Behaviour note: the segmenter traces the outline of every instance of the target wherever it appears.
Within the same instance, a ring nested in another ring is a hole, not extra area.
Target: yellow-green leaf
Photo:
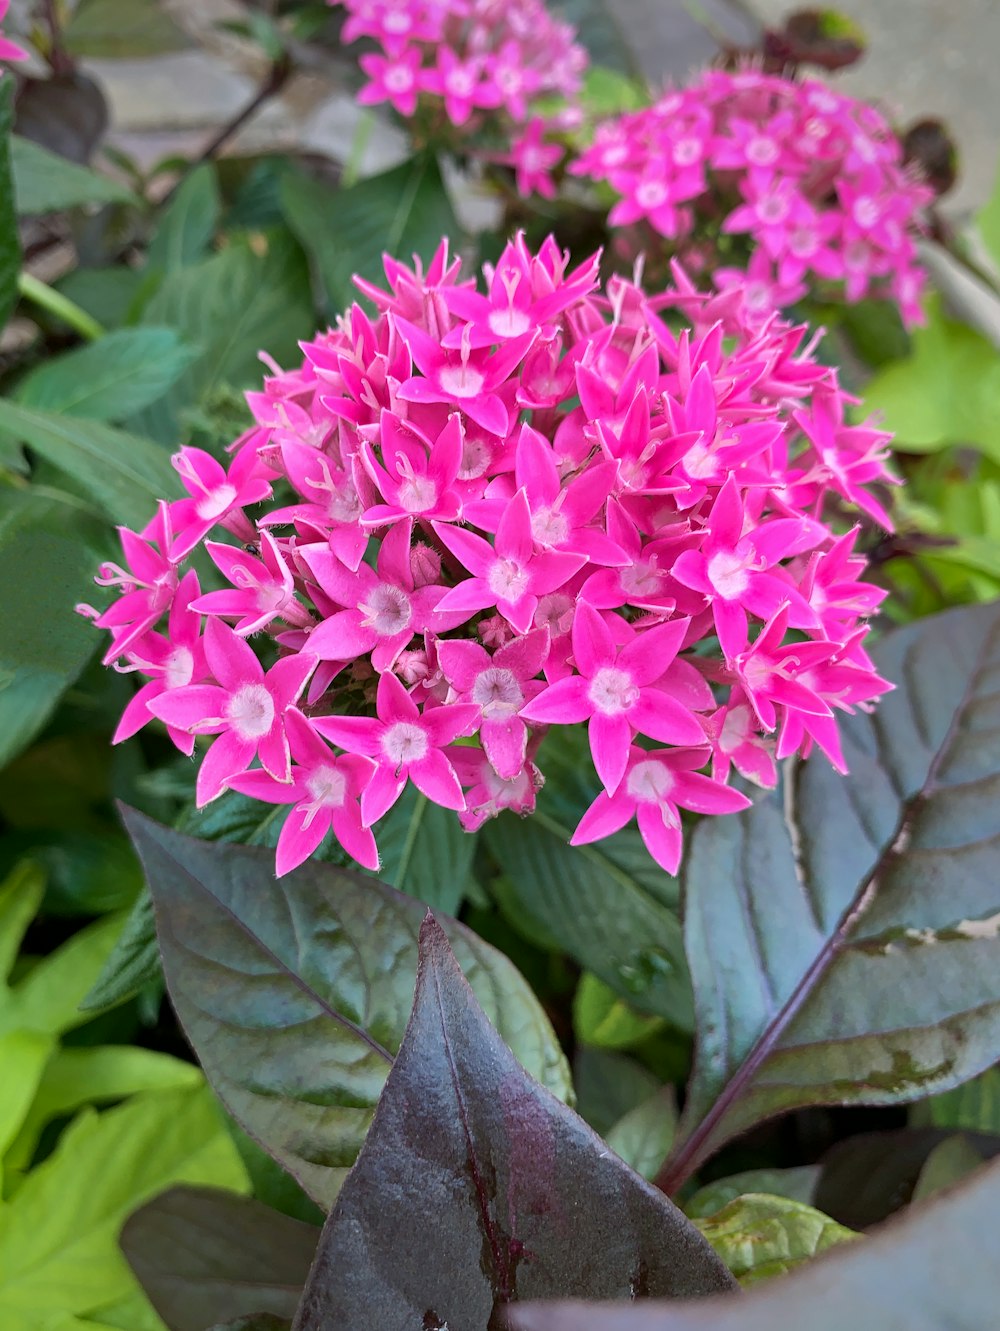
[[[829,1247],[856,1239],[858,1235],[812,1207],[781,1197],[752,1193],[736,1199],[710,1218],[694,1221],[698,1227],[741,1284],[746,1285],[793,1269]]]

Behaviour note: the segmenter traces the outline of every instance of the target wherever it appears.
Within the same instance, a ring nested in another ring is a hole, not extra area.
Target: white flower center
[[[406,766],[421,761],[427,754],[429,746],[426,733],[420,726],[409,722],[396,722],[385,731],[381,739],[381,747],[384,755],[397,771]]]
[[[535,627],[548,628],[553,638],[565,636],[570,632],[575,611],[575,600],[565,593],[552,593],[540,598],[533,622]]]
[[[627,711],[632,707],[639,697],[639,690],[634,684],[629,673],[616,667],[603,667],[596,672],[589,685],[588,696],[598,711],[606,715],[617,715]]]
[[[167,659],[164,671],[164,680],[167,690],[186,686],[191,682],[194,671],[194,659],[193,654],[187,647],[176,647]]]
[[[463,480],[475,479],[485,474],[492,460],[493,450],[484,438],[466,435],[463,442],[461,463],[458,472],[458,479]]]
[[[746,149],[747,160],[754,164],[763,166],[772,164],[779,156],[778,146],[772,138],[764,136],[755,136],[749,140]]]
[[[879,217],[879,208],[875,200],[867,196],[863,196],[854,201],[853,210],[854,219],[861,228],[867,229],[875,225]]]
[[[463,399],[475,398],[479,395],[485,382],[485,374],[464,364],[446,366],[439,371],[439,385],[442,391],[456,398]]]
[[[247,684],[238,689],[227,701],[226,714],[234,732],[243,740],[256,740],[268,733],[273,725],[275,714],[274,701],[264,684]]]
[[[626,779],[626,787],[628,795],[639,802],[652,803],[663,805],[668,798],[675,784],[674,775],[663,763],[655,759],[648,759],[639,762],[631,769]],[[668,814],[668,810],[664,807],[664,819],[676,826],[676,819]]]
[[[445,80],[446,89],[457,97],[465,97],[471,94],[475,85],[473,77],[464,69],[453,69],[447,76]]]
[[[656,566],[649,563],[638,562],[619,571],[619,578],[622,589],[629,595],[642,596],[655,594],[661,586],[662,574]]]
[[[561,513],[550,508],[543,508],[531,515],[531,529],[534,540],[543,546],[554,547],[559,545],[566,540],[569,532],[569,525],[567,520]]]
[[[197,516],[204,521],[216,519],[228,511],[232,506],[237,494],[236,488],[227,482],[211,490],[196,502],[195,509]]]
[[[389,91],[399,93],[407,91],[413,86],[415,80],[413,70],[407,66],[394,66],[385,72],[384,82],[386,87]]]
[[[531,319],[527,312],[510,305],[510,306],[492,310],[488,318],[489,329],[498,336],[512,338],[522,335],[531,328]],[[537,165],[529,162],[523,162],[530,169],[537,169]]]
[[[500,667],[492,666],[484,670],[477,676],[473,685],[471,696],[472,702],[481,707],[484,717],[491,719],[503,718],[515,715],[524,703],[523,693],[516,677],[511,670]]]
[[[702,145],[699,139],[692,137],[688,137],[680,140],[674,145],[672,155],[675,164],[682,167],[692,165],[698,161],[702,154]]]
[[[315,808],[339,808],[343,806],[347,795],[347,782],[343,773],[329,765],[322,765],[311,771],[306,780],[306,787]]]
[[[740,556],[734,551],[723,551],[714,555],[708,564],[708,578],[721,598],[728,601],[738,599],[747,588],[749,581],[748,566],[749,556]]]
[[[367,601],[358,605],[363,615],[362,623],[383,637],[391,637],[405,631],[412,622],[412,606],[408,596],[402,589],[392,584],[379,584],[372,591]]]
[[[526,593],[529,582],[529,576],[525,568],[511,559],[501,558],[496,561],[489,570],[488,581],[489,591],[500,600],[516,602]]]
[[[643,208],[648,209],[659,207],[667,200],[668,192],[665,183],[658,180],[642,181],[635,191],[636,202]]]
[[[411,472],[400,485],[398,493],[399,506],[409,513],[425,513],[433,507],[438,498],[436,482],[430,477]]]
[[[693,479],[707,479],[716,476],[719,468],[719,461],[716,455],[704,441],[699,441],[690,448],[683,458],[683,466],[689,477]]]

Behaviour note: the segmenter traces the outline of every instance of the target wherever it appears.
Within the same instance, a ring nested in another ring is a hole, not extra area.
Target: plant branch
[[[215,159],[222,149],[259,110],[284,87],[293,69],[292,61],[286,55],[272,63],[269,73],[258,90],[246,105],[227,123],[217,133],[171,188],[161,201],[161,206],[169,202],[188,176],[199,166]]]
[[[105,328],[85,311],[53,288],[27,272],[22,271],[18,279],[18,291],[28,301],[65,322],[84,338],[90,341],[96,340],[105,335]]]

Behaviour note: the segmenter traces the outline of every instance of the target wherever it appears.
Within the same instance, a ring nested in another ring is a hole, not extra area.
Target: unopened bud
[[[441,576],[441,557],[433,548],[423,543],[416,543],[410,551],[410,566],[415,588],[438,584]]]

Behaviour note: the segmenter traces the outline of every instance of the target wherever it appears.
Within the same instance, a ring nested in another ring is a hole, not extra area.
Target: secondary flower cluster
[[[717,283],[741,287],[751,308],[763,314],[793,304],[816,279],[840,284],[850,303],[870,295],[895,297],[907,322],[919,322],[924,275],[917,262],[914,239],[921,211],[934,195],[905,168],[901,143],[877,108],[837,92],[816,80],[798,80],[747,69],[737,72],[707,71],[688,87],[665,94],[654,106],[599,125],[592,145],[568,169],[577,175],[609,183],[621,197],[609,215],[613,227],[645,222],[684,253],[684,242],[713,232],[748,236],[753,249],[748,271],[739,267],[715,273]],[[714,270],[721,260],[718,255],[706,258]]]
[[[5,37],[0,32],[0,62],[7,61],[14,62],[28,59],[28,53],[15,43]],[[0,23],[2,23],[8,11],[10,0],[0,0]],[[4,70],[0,69],[1,78]]]
[[[735,292],[701,296],[676,269],[676,287],[652,298],[619,277],[598,289],[598,255],[574,269],[551,238],[534,254],[517,236],[477,290],[442,244],[426,271],[386,258],[389,292],[358,280],[377,313],[358,306],[305,346],[302,365],[274,373],[248,400],[256,424],[233,445],[229,467],[188,446],[173,459],[188,497],[162,504],[144,532],[121,531],[124,564],[103,566],[96,581],[120,593],[103,612],[80,607],[112,636],[105,660],[146,679],[120,720],[118,742],[158,717],[181,752],[192,754],[196,735],[215,735],[197,774],[199,806],[229,789],[290,808],[277,851],[279,874],[312,855],[329,830],[361,865],[378,865],[373,829],[410,783],[473,829],[505,808],[529,814],[542,780],[537,751],[548,728],[585,723],[601,791],[573,834],[574,845],[606,837],[635,817],[651,855],[671,873],[681,859],[681,812],[730,813],[748,802],[726,783],[732,767],[765,786],[776,781],[775,758],[819,746],[843,770],[835,716],[886,691],[864,649],[865,621],[881,601],[854,549],[857,528],[836,536],[825,515],[843,499],[889,523],[870,486],[885,479],[886,434],[843,421],[846,398],[833,371],[815,360],[802,327],[749,321]],[[207,593],[185,562],[201,544],[221,577]]]
[[[588,59],[571,25],[555,20],[541,0],[328,0],[349,10],[342,34],[345,43],[366,37],[378,43],[381,51],[361,56],[359,62],[368,79],[357,100],[363,104],[387,103],[408,120],[425,111],[432,126],[436,119],[460,131],[465,144],[485,125],[502,128],[504,141],[511,144],[509,153],[492,152],[492,158],[514,165],[520,192],[554,194],[549,171],[565,154],[561,146],[543,141],[548,122],[532,112],[533,104],[546,97],[575,97]]]

